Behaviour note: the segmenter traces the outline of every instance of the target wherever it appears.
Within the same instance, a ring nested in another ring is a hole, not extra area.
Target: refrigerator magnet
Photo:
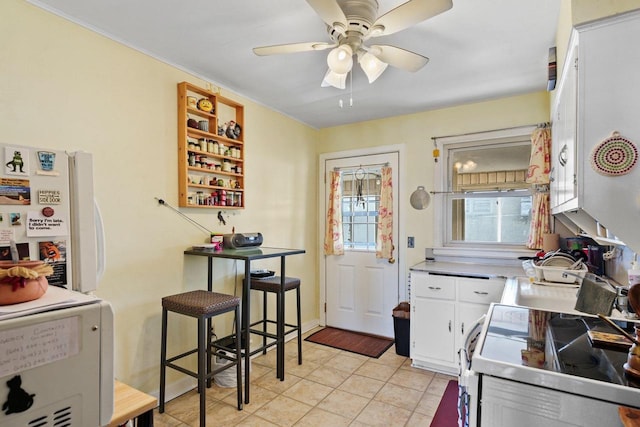
[[[7,178],[0,178],[0,204],[5,205],[31,205],[31,191],[29,179]]]
[[[59,172],[55,170],[56,153],[48,151],[37,151],[40,168],[36,172],[37,176],[38,175],[59,176]]]
[[[54,205],[61,204],[61,192],[58,190],[38,190],[38,204]]]
[[[11,175],[18,175],[29,176],[29,150],[23,148],[5,147],[5,173]]]

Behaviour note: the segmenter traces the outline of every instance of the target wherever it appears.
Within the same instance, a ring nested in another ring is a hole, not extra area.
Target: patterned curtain
[[[394,245],[393,244],[393,196],[392,173],[392,168],[386,166],[381,168],[381,191],[377,231],[376,258],[385,258],[392,262],[394,261],[393,256]]]
[[[551,151],[551,133],[549,128],[545,126],[545,127],[535,129],[531,136],[531,151],[530,164],[527,173],[526,182],[532,184],[549,184],[550,163]]]
[[[342,196],[341,179],[341,175],[339,171],[330,171],[330,194],[328,202],[328,208],[326,216],[326,221],[324,245],[324,255],[340,255],[344,254],[344,248],[342,226],[342,219],[341,202]]]
[[[535,129],[531,137],[532,148],[529,168],[527,173],[526,182],[534,185],[534,191],[536,191],[533,196],[531,221],[528,241],[526,247],[532,249],[541,249],[543,246],[543,235],[551,232],[550,227],[550,201],[548,192],[548,188],[541,189],[536,186],[541,185],[549,185],[551,142],[551,132],[547,125],[545,127]]]
[[[541,249],[543,246],[543,235],[551,232],[550,227],[550,212],[549,205],[550,205],[548,192],[538,192],[533,195],[532,210],[529,238],[526,247],[532,249]]]

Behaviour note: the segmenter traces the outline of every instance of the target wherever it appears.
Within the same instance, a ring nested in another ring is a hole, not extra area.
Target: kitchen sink
[[[579,287],[576,285],[565,285],[561,284],[553,285],[543,285],[531,283],[529,277],[517,277],[507,279],[500,303],[504,304],[527,307],[554,312],[584,315],[590,314],[575,310]],[[633,314],[623,313],[614,308],[609,316],[610,318],[623,321],[638,321],[638,317]]]
[[[579,312],[574,309],[577,299],[578,287],[559,284],[557,286],[553,285],[544,285],[534,284],[526,277],[518,277],[507,280],[501,301],[502,304],[516,305],[551,311],[578,314],[585,314]]]

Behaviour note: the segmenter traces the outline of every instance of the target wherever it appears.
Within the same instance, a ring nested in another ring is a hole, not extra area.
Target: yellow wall
[[[167,208],[159,206],[154,197],[164,198],[170,205],[177,206],[177,83],[186,80],[203,86],[205,82],[147,56],[19,0],[2,0],[0,7],[0,143],[89,151],[94,154],[96,196],[104,217],[107,251],[107,270],[96,294],[112,303],[116,320],[116,377],[146,391],[157,390],[159,370],[161,296],[206,287],[206,261],[186,258],[182,252],[192,244],[205,242],[207,235]],[[287,262],[287,273],[302,278],[303,323],[318,319],[316,271],[316,141],[317,131],[266,108],[223,90],[223,94],[245,105],[246,164],[246,210],[229,212],[226,227],[220,226],[216,218],[217,211],[181,210],[209,229],[229,233],[233,225],[237,231],[262,231],[268,246],[305,248],[308,253],[290,257]],[[235,267],[231,261],[220,261],[216,266],[216,281],[224,291],[232,292]],[[176,330],[169,340],[176,345],[183,344],[186,334]],[[257,266],[279,270],[279,265],[264,261]],[[230,318],[219,330],[226,333]]]
[[[320,131],[319,153],[326,153],[374,146],[400,144],[405,144],[405,177],[404,186],[408,195],[420,185],[429,190],[433,189],[434,173],[443,164],[434,162],[432,154],[434,146],[431,138],[541,123],[549,120],[549,98],[547,92],[538,92],[531,94],[523,95],[443,109],[325,129]],[[424,248],[433,247],[434,237],[434,212],[433,207],[420,211],[410,208],[408,197],[400,202],[400,209],[404,212],[407,235],[415,237],[415,248],[406,250],[406,267],[410,266],[424,260]],[[398,240],[403,244],[406,239],[402,238]]]
[[[177,206],[176,83],[185,80],[204,86],[204,81],[19,0],[0,1],[0,112],[0,143],[89,151],[94,154],[96,195],[103,213],[107,235],[107,270],[97,294],[112,303],[116,317],[116,377],[149,393],[157,390],[160,328],[160,297],[205,286],[206,261],[183,256],[183,249],[205,240],[204,234],[169,209],[157,205],[154,196]],[[233,225],[239,231],[262,231],[269,246],[306,248],[307,253],[287,260],[288,273],[300,277],[303,284],[303,322],[313,322],[319,317],[317,272],[319,255],[317,194],[318,154],[382,145],[404,144],[406,148],[406,187],[409,193],[419,185],[432,187],[435,164],[432,158],[432,137],[520,126],[549,120],[549,95],[541,92],[317,131],[223,89],[222,94],[245,104],[246,166],[246,209],[228,214],[227,227],[220,226],[215,218],[217,211],[208,213],[182,208],[183,212],[214,231],[230,232]],[[406,212],[407,232],[416,237],[416,249],[407,249],[407,267],[424,258],[423,249],[433,243],[433,210],[414,211],[404,199],[400,208]],[[216,262],[216,281],[223,291],[232,292],[236,266],[230,261]],[[170,341],[177,347],[189,340],[183,330],[173,332]],[[266,261],[259,266],[278,270],[279,266]],[[190,332],[194,324],[181,322]],[[217,326],[226,333],[227,322]]]

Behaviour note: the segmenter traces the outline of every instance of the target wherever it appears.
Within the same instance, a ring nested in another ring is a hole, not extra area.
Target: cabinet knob
[[[452,330],[452,324],[451,319],[448,324],[448,329],[450,333]]]
[[[428,289],[437,291],[442,289],[440,288],[442,287],[439,287],[429,286]]]
[[[488,295],[488,292],[484,291],[474,291],[475,294],[479,295],[484,296]]]

